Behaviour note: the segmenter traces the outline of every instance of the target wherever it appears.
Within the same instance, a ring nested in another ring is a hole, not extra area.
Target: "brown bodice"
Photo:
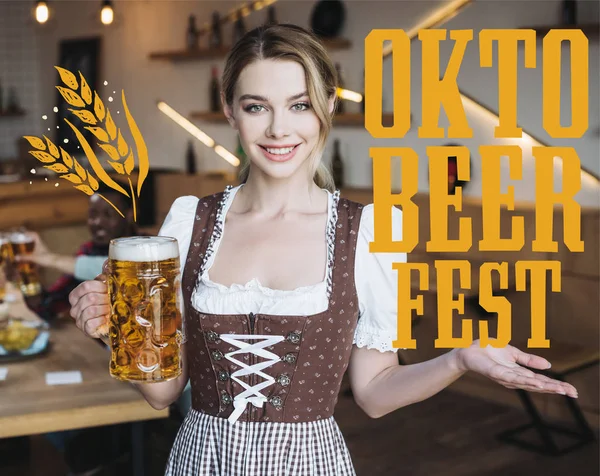
[[[221,233],[223,225],[222,207],[227,193],[221,193],[199,199],[192,236],[183,276],[183,294],[185,302],[188,365],[192,389],[192,405],[195,410],[215,416],[245,421],[300,422],[319,420],[332,416],[343,376],[348,365],[359,312],[354,276],[354,259],[362,205],[342,198],[337,204],[337,222],[332,231],[334,247],[328,310],[320,313],[306,316],[288,316],[261,314],[219,315],[198,312],[191,305],[193,291],[208,255],[212,253],[215,237]]]

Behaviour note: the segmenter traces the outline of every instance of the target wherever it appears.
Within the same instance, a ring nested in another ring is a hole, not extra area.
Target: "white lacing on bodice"
[[[235,381],[242,386],[245,390],[234,397],[233,402],[234,410],[228,419],[230,423],[235,423],[246,408],[249,402],[259,409],[268,399],[260,391],[276,382],[273,377],[261,371],[268,368],[281,360],[279,356],[265,349],[267,347],[272,346],[284,340],[284,336],[226,334],[221,334],[220,338],[224,341],[239,348],[237,350],[226,353],[224,357],[241,368],[231,374],[231,379]],[[249,365],[235,358],[234,356],[242,353],[250,353],[268,360],[257,363],[253,365]],[[252,387],[238,377],[255,374],[261,377],[265,380]],[[243,340],[261,340],[263,341],[251,344]]]

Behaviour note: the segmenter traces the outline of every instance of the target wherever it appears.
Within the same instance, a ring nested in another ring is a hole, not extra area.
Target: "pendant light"
[[[103,0],[103,2],[100,16],[101,20],[104,25],[109,25],[113,23],[114,17],[114,13],[111,0]]]
[[[35,13],[35,17],[37,22],[41,24],[43,24],[47,22],[49,18],[49,9],[46,1],[38,1],[36,4]]]

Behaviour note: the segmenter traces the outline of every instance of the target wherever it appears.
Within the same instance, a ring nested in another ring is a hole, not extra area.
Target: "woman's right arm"
[[[108,318],[110,314],[110,307],[107,286],[100,278],[96,280],[83,282],[72,291],[69,296],[71,307],[70,315],[75,319],[77,327],[85,334],[94,338],[101,338],[107,335],[108,325]],[[134,385],[152,407],[158,410],[166,408],[178,399],[185,387],[188,379],[188,369],[185,345],[183,343],[181,352],[182,362],[182,374],[175,379],[166,382],[150,383],[134,383]]]

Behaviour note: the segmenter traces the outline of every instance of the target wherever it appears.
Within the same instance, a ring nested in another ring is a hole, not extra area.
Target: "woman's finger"
[[[108,306],[109,302],[109,299],[106,293],[88,293],[82,297],[71,307],[70,314],[75,320],[80,317],[84,310],[92,306]]]
[[[549,393],[553,393],[563,395],[568,395],[575,398],[578,396],[577,390],[573,386],[566,382],[547,378],[536,373],[535,377],[530,377],[522,374],[521,369],[503,374],[501,381],[504,386],[511,385],[531,391]]]
[[[522,387],[523,386],[530,386],[535,388],[542,389],[544,385],[542,382],[536,380],[535,378],[523,375],[516,372],[508,372],[503,375],[503,381],[508,383]]]
[[[551,367],[551,363],[546,359],[540,356],[532,354],[527,353],[515,348],[516,353],[515,357],[518,364],[523,365],[527,367],[532,368],[543,370],[547,370]]]
[[[564,394],[575,397],[577,397],[578,393],[575,387],[567,382],[560,380],[551,378],[545,375],[534,373],[534,377],[537,382],[537,385],[541,385],[545,388],[550,389],[555,393]],[[519,369],[518,372],[522,372],[526,369]]]
[[[87,334],[91,336],[91,332],[96,330],[97,327],[106,321],[108,314],[110,310],[108,306],[100,305],[94,305],[86,308],[78,315],[76,319],[76,326]],[[88,321],[94,321],[97,319],[101,319],[100,323],[95,323],[97,324],[89,328]]]
[[[69,295],[69,301],[71,306],[75,306],[80,299],[87,294],[92,293],[102,293],[107,294],[107,288],[106,284],[100,281],[94,280],[90,280],[82,283],[77,286]]]
[[[86,320],[83,326],[83,332],[87,335],[94,338],[99,338],[99,330],[103,325],[106,321],[106,317],[97,317]]]

